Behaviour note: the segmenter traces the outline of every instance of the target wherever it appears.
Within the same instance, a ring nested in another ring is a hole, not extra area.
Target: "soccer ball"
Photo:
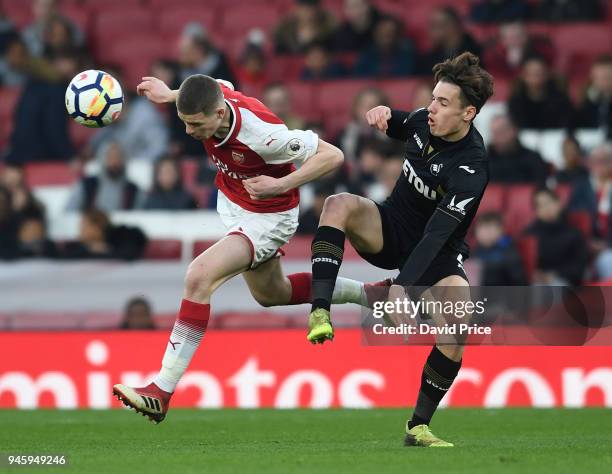
[[[97,70],[87,70],[76,75],[71,81],[66,91],[65,100],[67,112],[76,122],[87,127],[94,128],[103,127],[117,120],[122,110],[124,99],[120,84],[114,77],[107,73]]]

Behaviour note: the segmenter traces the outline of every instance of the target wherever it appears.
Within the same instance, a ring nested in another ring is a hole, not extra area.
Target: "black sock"
[[[424,424],[428,425],[439,403],[451,386],[461,366],[461,361],[457,362],[452,360],[447,357],[434,345],[424,366],[421,379],[421,384],[415,409],[412,418],[408,423],[409,429],[417,425]]]
[[[344,248],[345,233],[337,228],[328,226],[320,226],[317,231],[313,240],[311,249],[312,251],[312,311],[319,308],[330,310],[331,302],[336,280],[342,260]]]

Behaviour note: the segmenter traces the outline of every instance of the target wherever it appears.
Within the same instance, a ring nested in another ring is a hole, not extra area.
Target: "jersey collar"
[[[226,104],[230,107],[233,115],[233,120],[231,124],[229,132],[223,140],[218,143],[214,144],[214,147],[217,148],[222,146],[228,142],[232,138],[234,138],[234,133],[240,130],[241,120],[241,116],[238,107],[235,107],[231,100],[224,99]]]

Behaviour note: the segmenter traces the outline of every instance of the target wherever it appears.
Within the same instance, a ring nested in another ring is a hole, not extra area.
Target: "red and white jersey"
[[[241,180],[261,175],[265,175],[279,178],[287,175],[295,170],[294,163],[303,162],[316,153],[318,146],[318,136],[311,131],[291,130],[260,101],[236,91],[226,85],[225,81],[219,81],[227,104],[233,112],[234,119],[227,137],[221,140],[215,137],[203,141],[206,151],[218,169],[214,183],[230,200],[248,211],[262,213],[284,212],[295,207],[299,204],[299,189],[294,189],[284,194],[264,200],[252,200],[243,185]]]

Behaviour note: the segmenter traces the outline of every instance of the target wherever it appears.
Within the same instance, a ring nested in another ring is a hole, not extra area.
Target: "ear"
[[[223,119],[224,117],[226,108],[225,107],[225,103],[223,106],[216,109],[216,114],[219,119]]]
[[[476,107],[475,107],[471,105],[467,106],[464,112],[463,121],[468,122],[474,119],[476,115],[477,111],[476,112]]]

